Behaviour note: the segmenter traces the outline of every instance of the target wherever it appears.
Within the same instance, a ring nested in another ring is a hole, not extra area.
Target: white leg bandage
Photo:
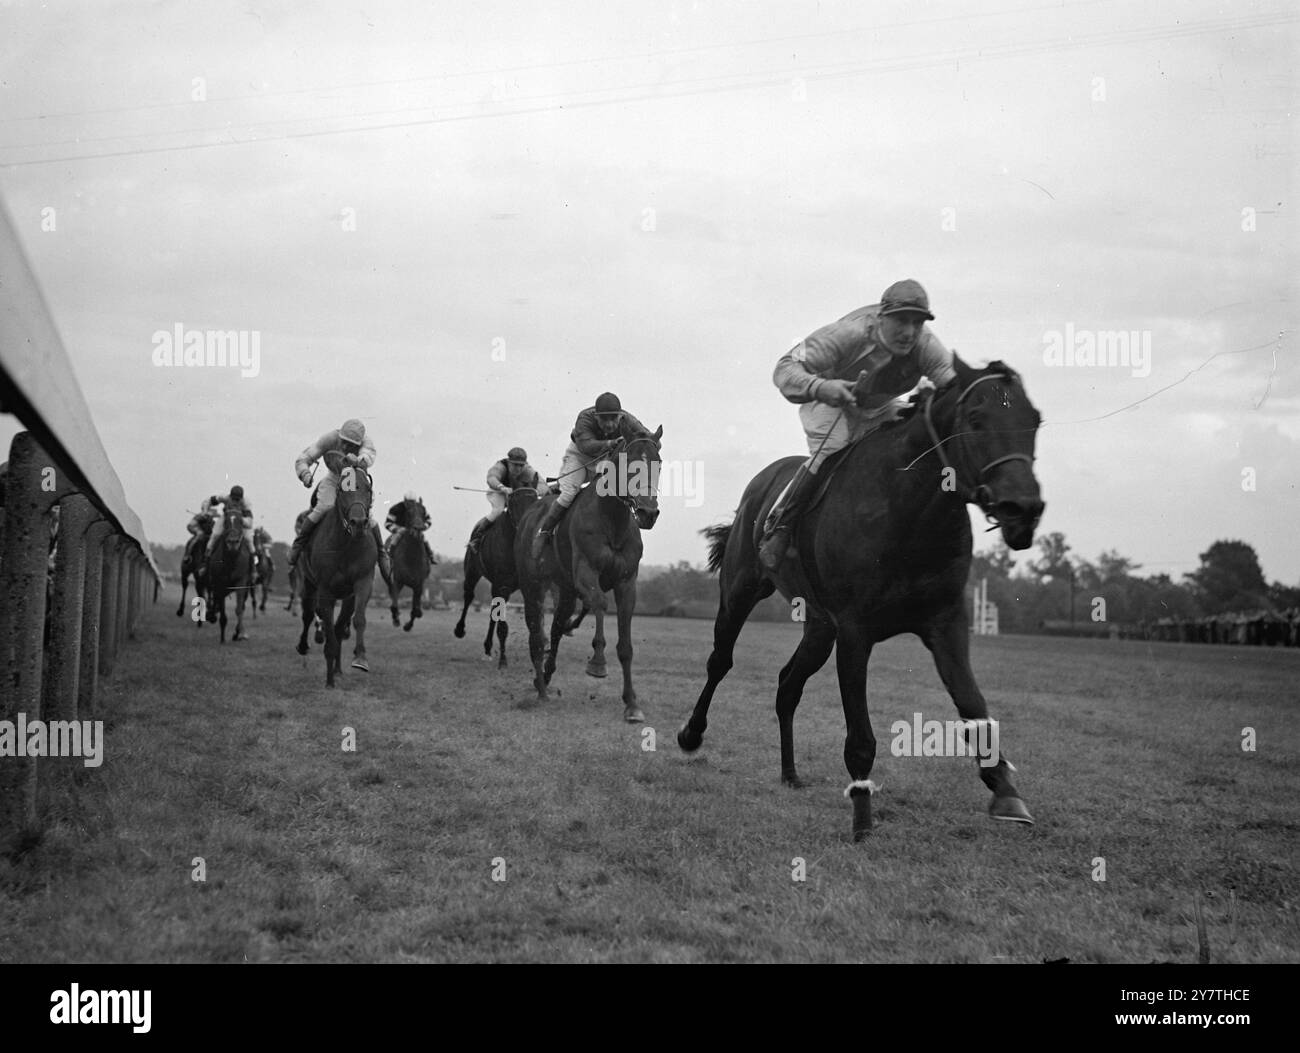
[[[870,779],[852,781],[842,794],[846,797],[851,797],[851,791],[866,789],[872,796],[879,792],[879,786]]]

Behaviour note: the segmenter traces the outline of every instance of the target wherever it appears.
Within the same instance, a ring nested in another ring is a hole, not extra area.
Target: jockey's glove
[[[309,470],[304,468],[299,474],[299,479],[304,487],[310,487],[312,475]]]
[[[817,400],[833,407],[846,406],[855,401],[853,385],[846,381],[837,379],[825,379],[818,387],[815,394]]]

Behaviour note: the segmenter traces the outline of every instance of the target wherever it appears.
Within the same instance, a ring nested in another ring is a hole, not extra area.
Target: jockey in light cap
[[[785,556],[794,526],[814,488],[816,473],[827,456],[869,433],[897,414],[896,398],[912,390],[924,375],[939,388],[954,379],[953,356],[924,323],[934,319],[926,292],[918,282],[907,278],[886,288],[880,303],[861,308],[811,334],[779,359],[772,380],[787,400],[798,404],[811,455],[800,468],[769,514],[758,556],[766,569],[776,570]]]
[[[326,433],[302,452],[295,463],[295,471],[304,486],[310,488],[312,480],[311,466],[331,452],[342,454],[340,467],[347,466],[369,469],[374,463],[376,452],[373,442],[367,435],[364,424],[358,419],[349,419],[338,429]],[[316,504],[303,520],[293,543],[288,562],[291,567],[295,565],[307,539],[316,526],[334,506],[340,483],[340,475],[331,469],[327,459],[325,477],[318,486]],[[372,519],[370,524],[377,547],[379,567],[386,583],[391,579],[391,561],[384,547],[378,524]]]
[[[391,532],[385,544],[385,548],[390,555],[400,537],[409,529],[424,531],[431,527],[431,519],[426,510],[421,507],[421,500],[414,491],[407,491],[402,500],[391,506],[385,522],[385,528]],[[422,538],[424,548],[431,566],[438,564],[427,538]],[[411,517],[420,516],[418,521]]]

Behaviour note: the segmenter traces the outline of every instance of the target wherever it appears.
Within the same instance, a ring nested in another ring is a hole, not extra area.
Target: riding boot
[[[302,521],[301,531],[297,534],[292,544],[288,558],[288,567],[293,568],[305,547],[308,538],[319,522],[308,517]]]
[[[467,547],[472,552],[477,555],[482,537],[492,523],[487,517],[482,517],[475,525],[470,536]]]
[[[437,565],[438,562],[434,555],[433,551],[426,538],[423,541],[425,551],[428,557],[431,566]]]
[[[556,501],[547,510],[535,536],[532,540],[530,555],[535,562],[540,559],[546,543],[559,521],[567,510]]]
[[[372,521],[371,526],[372,532],[377,545],[378,563],[381,575],[386,584],[391,588],[392,584],[392,567],[390,555],[385,548],[378,523]]]
[[[770,513],[759,551],[760,562],[769,571],[777,570],[785,556],[789,546],[794,526],[802,513],[814,487],[815,474],[801,466],[785,501]]]

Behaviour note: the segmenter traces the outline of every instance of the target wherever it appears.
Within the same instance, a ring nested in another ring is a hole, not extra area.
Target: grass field
[[[924,649],[910,637],[877,648],[868,683],[878,749],[875,835],[854,846],[841,755],[844,728],[832,663],[811,682],[796,720],[797,759],[809,789],[781,787],[773,699],[776,674],[798,639],[795,625],[750,624],[740,639],[736,668],[719,691],[701,752],[682,755],[674,736],[698,693],[712,633],[709,622],[642,618],[635,621],[635,678],[657,749],[646,751],[646,730],[622,724],[616,662],[607,680],[586,678],[584,630],[562,644],[556,683],[563,695],[532,708],[522,619],[512,614],[508,671],[482,660],[483,613],[462,642],[452,638],[453,613],[432,611],[407,635],[371,609],[368,675],[347,669],[340,688],[327,690],[319,647],[304,661],[292,652],[299,623],[278,608],[249,625],[250,641],[219,648],[214,630],[174,617],[174,592],[148,613],[103,691],[107,735],[103,767],[74,770],[50,790],[47,836],[21,859],[0,862],[0,962],[273,961],[633,961],[1106,962],[1197,961],[1194,897],[1202,897],[1212,962],[1300,961],[1296,867],[1300,846],[1300,651],[1019,637],[976,639],[973,661],[1037,826],[992,823],[972,760],[890,756],[892,722],[955,715]],[[1242,751],[1243,727],[1255,729],[1256,751]],[[343,751],[344,728],[355,729],[356,752]],[[796,857],[805,861],[806,881],[793,880]]]

